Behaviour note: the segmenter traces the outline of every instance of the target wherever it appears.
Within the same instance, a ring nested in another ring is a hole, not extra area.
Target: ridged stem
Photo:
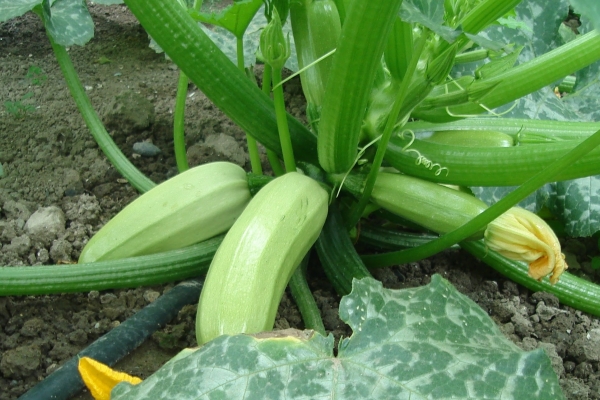
[[[174,113],[174,149],[177,166],[179,172],[183,172],[189,169],[186,152],[185,135],[184,129],[185,123],[185,109],[189,80],[184,72],[180,71],[178,81],[176,99]]]
[[[123,288],[129,288],[159,284],[200,276],[207,271],[211,261],[224,236],[222,235],[185,248],[157,254],[124,259],[82,264],[54,265],[46,266],[18,266],[0,267],[0,296],[19,295],[33,295],[76,292]]]

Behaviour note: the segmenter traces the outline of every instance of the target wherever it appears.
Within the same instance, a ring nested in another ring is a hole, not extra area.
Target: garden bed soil
[[[31,108],[18,118],[4,108],[0,109],[0,161],[5,172],[0,182],[0,265],[46,265],[76,261],[84,244],[101,226],[139,194],[120,177],[98,148],[71,98],[39,19],[32,14],[0,24],[0,100],[13,102],[32,92],[31,97],[22,101]],[[71,47],[69,53],[92,102],[119,146],[135,165],[157,183],[176,174],[172,140],[172,120],[178,70],[174,65],[148,47],[148,36],[125,7],[90,5],[96,28],[95,37],[84,47]],[[532,292],[508,280],[464,252],[452,250],[419,262],[376,271],[375,275],[389,288],[404,288],[427,284],[433,272],[440,274],[477,303],[496,321],[506,336],[524,349],[544,348],[550,357],[568,399],[600,399],[600,322],[597,318],[561,305],[553,295]],[[171,288],[173,283],[150,287],[75,294],[0,297],[0,400],[16,399],[81,350]],[[188,97],[185,128],[189,157],[192,165],[217,160],[228,160],[248,168],[244,133],[215,108],[195,86],[191,85]],[[120,370],[145,378],[183,348],[195,345],[194,325],[195,305],[183,307],[177,318],[117,365]],[[318,262],[311,267],[309,281],[322,312],[326,328],[337,336],[351,334],[337,316],[338,297],[318,270]],[[61,218],[50,235],[35,235],[26,230],[25,224],[37,210],[50,207]],[[299,314],[290,296],[286,294],[281,303],[276,324],[278,328],[303,327]],[[286,86],[286,100],[290,113],[301,117],[304,109],[300,85],[296,79]],[[142,156],[133,152],[133,144],[149,141],[161,151],[156,156]],[[40,68],[47,79],[37,86],[26,76],[31,67]],[[576,241],[570,247],[584,249],[577,255],[583,269],[587,267],[586,246]],[[84,391],[76,399],[91,399],[90,395]]]

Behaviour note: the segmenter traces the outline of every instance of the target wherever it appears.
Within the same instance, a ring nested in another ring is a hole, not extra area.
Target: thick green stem
[[[418,140],[414,140],[409,136],[394,135],[390,141],[386,154],[386,161],[395,168],[407,174],[440,183],[467,186],[513,186],[521,184],[574,148],[578,142],[573,140],[526,146],[498,147],[484,147],[480,148],[444,145]],[[567,166],[552,177],[553,181],[566,180],[600,174],[600,147]]]
[[[66,82],[72,96],[86,124],[95,140],[100,148],[118,172],[129,181],[134,188],[141,192],[146,192],[156,185],[148,178],[131,163],[116,145],[108,133],[94,109],[79,79],[68,54],[64,47],[55,43],[52,37],[48,34],[49,39]]]
[[[405,77],[401,83],[391,111],[388,116],[384,131],[378,144],[378,147],[367,178],[363,192],[359,201],[355,207],[353,207],[348,223],[354,226],[359,220],[370,200],[371,194],[386,152],[387,147],[400,112],[407,96],[408,87],[415,72],[419,59],[427,41],[429,30],[424,28],[417,43],[404,75]]]
[[[185,135],[184,129],[185,121],[185,107],[188,89],[189,80],[185,74],[181,70],[178,82],[176,100],[174,114],[174,149],[176,161],[179,172],[183,172],[189,169],[186,152]]]
[[[534,291],[542,291],[556,295],[559,299],[561,303],[594,315],[600,316],[600,286],[584,280],[566,272],[562,274],[559,281],[553,285],[548,280],[538,281],[531,278],[528,274],[528,266],[525,264],[509,260],[495,252],[488,249],[483,242],[479,241],[473,242],[462,242],[460,246],[508,278]]]
[[[327,336],[319,310],[309,286],[306,277],[306,269],[310,255],[310,251],[292,276],[288,284],[292,296],[297,305],[302,317],[306,329],[311,329],[319,333],[324,336]]]
[[[145,29],[178,66],[210,100],[239,126],[266,147],[273,150],[281,156],[275,113],[271,99],[263,93],[227,58],[177,2],[157,0],[126,0],[127,5]],[[316,135],[311,132],[296,119],[288,115],[288,121],[295,153],[298,158],[313,163],[317,163],[316,142]]]
[[[413,117],[435,122],[442,122],[455,120],[466,115],[475,115],[488,111],[481,104],[488,108],[492,109],[516,100],[528,94],[536,91],[558,80],[595,62],[600,59],[600,33],[597,29],[586,34],[581,35],[572,41],[549,52],[492,77],[478,81],[471,86],[470,90],[497,84],[493,91],[479,99],[478,103],[473,103],[447,108],[439,108],[432,110],[422,110],[418,108],[412,113]]]
[[[415,261],[428,257],[466,239],[475,233],[547,182],[554,180],[559,171],[572,164],[600,144],[600,130],[599,130],[559,159],[538,173],[512,192],[467,223],[431,242],[417,248],[390,253],[364,256],[363,260],[368,267],[372,268],[383,267]]]
[[[274,101],[280,140],[286,172],[296,171],[295,159],[291,140],[289,130],[285,107],[283,88],[281,84],[282,76],[282,72],[280,68],[273,68],[272,73],[273,91]]]
[[[327,82],[327,88],[324,98],[319,126],[318,148],[319,162],[322,168],[329,173],[344,173],[351,169],[356,157],[362,124],[373,86],[387,40],[403,0],[353,0],[347,11],[338,46],[333,59]]]
[[[166,283],[202,275],[207,271],[211,261],[224,236],[222,235],[189,247],[163,253],[124,259],[72,265],[32,266],[20,266],[0,267],[0,296],[19,295],[32,295],[75,292],[85,292],[93,290],[99,290],[138,287]]]

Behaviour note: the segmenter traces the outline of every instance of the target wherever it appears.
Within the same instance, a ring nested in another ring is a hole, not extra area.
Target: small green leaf
[[[94,34],[94,23],[84,2],[77,0],[57,0],[52,3],[48,11],[48,6],[43,7],[44,13],[44,20],[46,28],[58,45],[59,44],[63,46],[71,46],[75,44],[82,46],[90,40]],[[43,4],[49,4],[48,0],[44,0]]]
[[[324,337],[311,331],[263,334],[256,337],[247,335],[221,336],[203,347],[167,364],[145,381],[135,386],[125,383],[118,384],[110,395],[112,400],[130,400],[144,398],[209,399],[404,399],[413,398],[560,399],[564,398],[549,359],[542,349],[525,352],[504,337],[487,313],[438,275],[433,275],[430,285],[411,289],[397,290],[382,289],[382,283],[370,278],[353,282],[353,292],[341,300],[340,317],[352,327],[353,335],[340,341],[337,357],[333,357],[333,336]]]
[[[16,17],[18,17],[26,13],[31,10],[36,6],[42,3],[42,0],[0,0],[0,22],[4,22]]]
[[[234,3],[219,12],[207,13],[190,10],[190,15],[198,21],[218,26],[226,29],[237,37],[242,37],[257,12],[261,6],[264,0],[242,0]]]

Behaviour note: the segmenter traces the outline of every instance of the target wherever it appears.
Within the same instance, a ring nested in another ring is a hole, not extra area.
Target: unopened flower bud
[[[281,69],[291,54],[289,37],[286,39],[283,32],[281,21],[276,8],[273,8],[272,16],[271,20],[263,30],[260,37],[260,51],[265,62],[275,69]]]
[[[447,49],[439,55],[432,61],[428,65],[426,71],[426,76],[429,81],[434,84],[439,84],[443,82],[447,77],[455,63],[455,59],[457,51],[457,45],[452,45]]]
[[[535,214],[521,208],[513,207],[488,225],[484,235],[487,247],[512,260],[528,262],[529,268],[529,275],[536,280],[540,280],[551,273],[550,281],[553,285],[558,281],[560,276],[568,267],[565,261],[565,256],[561,252],[561,247],[557,237],[545,221]]]

